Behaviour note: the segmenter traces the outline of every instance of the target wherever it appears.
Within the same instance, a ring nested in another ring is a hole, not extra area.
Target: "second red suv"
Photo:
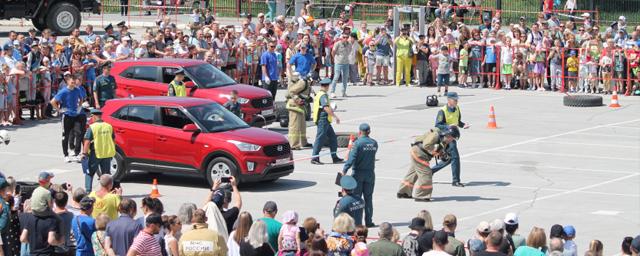
[[[103,120],[112,125],[116,136],[116,154],[111,163],[111,172],[116,180],[120,180],[131,170],[140,170],[154,172],[165,172],[191,174],[206,178],[211,185],[217,178],[234,176],[241,182],[266,181],[275,180],[293,172],[294,166],[288,141],[283,135],[266,129],[251,127],[219,104],[205,99],[170,97],[138,97],[109,100],[103,108]]]
[[[136,96],[167,96],[168,84],[173,80],[175,71],[181,68],[185,71],[185,84],[188,88],[188,96],[193,97],[210,99],[222,105],[230,98],[231,91],[236,90],[239,96],[244,121],[253,126],[265,126],[274,122],[276,118],[274,111],[272,96],[269,91],[255,86],[240,84],[212,65],[201,60],[179,59],[140,59],[115,62],[110,74],[115,78],[117,86],[116,96],[122,98]]]

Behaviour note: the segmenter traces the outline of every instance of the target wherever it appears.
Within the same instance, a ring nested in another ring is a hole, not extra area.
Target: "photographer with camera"
[[[231,233],[235,222],[238,217],[242,207],[242,200],[235,177],[232,176],[228,177],[223,177],[215,181],[210,193],[205,203],[211,202],[215,203],[223,217],[227,228],[227,232]],[[231,207],[230,207],[232,200],[235,204]]]
[[[444,167],[450,163],[450,158],[446,155],[450,143],[459,137],[459,130],[454,126],[441,131],[439,128],[433,128],[423,135],[417,137],[415,141],[411,145],[410,151],[412,162],[409,172],[404,177],[397,195],[398,198],[413,198],[417,201],[431,201],[431,194],[433,189],[432,182],[433,173]],[[437,165],[432,168],[429,163],[435,157]],[[438,158],[444,160],[438,164]]]
[[[340,198],[337,202],[334,208],[334,217],[336,217],[342,213],[345,213],[352,217],[355,221],[355,225],[361,225],[362,220],[363,216],[363,211],[365,207],[365,203],[362,198],[353,195],[353,191],[357,186],[357,181],[351,176],[345,175],[340,178],[340,186],[342,187],[342,191],[339,194]]]

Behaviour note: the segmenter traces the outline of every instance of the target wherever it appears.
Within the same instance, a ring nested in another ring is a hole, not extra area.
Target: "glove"
[[[264,81],[267,85],[271,83],[271,81],[269,77],[266,77],[264,80]]]

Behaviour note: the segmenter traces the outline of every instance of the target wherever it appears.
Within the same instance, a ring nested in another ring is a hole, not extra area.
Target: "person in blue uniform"
[[[353,191],[357,185],[356,181],[353,177],[345,175],[341,177],[340,181],[340,185],[342,188],[341,194],[341,198],[337,202],[334,208],[334,217],[336,217],[342,213],[346,213],[354,219],[356,225],[361,225],[363,210],[365,207],[365,203],[360,197],[353,195]]]
[[[346,175],[349,169],[353,168],[353,177],[357,183],[357,187],[353,190],[353,195],[359,198],[363,197],[365,204],[365,225],[368,227],[374,227],[375,225],[372,220],[373,210],[372,198],[375,184],[375,159],[378,148],[378,143],[373,139],[369,137],[370,131],[370,126],[366,122],[359,125],[359,136],[355,141],[349,153],[348,159],[344,165],[342,172],[343,175]],[[356,222],[360,222],[360,219],[356,219]]]
[[[438,111],[435,126],[441,130],[447,130],[450,126],[454,126],[465,129],[470,128],[470,125],[462,122],[460,109],[458,105],[458,94],[455,92],[449,92],[447,95],[447,104],[442,109]],[[460,180],[460,159],[456,141],[454,140],[447,146],[447,153],[451,159],[452,179],[452,186],[460,187],[464,187]]]
[[[317,126],[317,132],[315,141],[313,145],[311,164],[320,165],[322,164],[319,159],[320,150],[327,140],[329,141],[329,146],[333,163],[341,163],[345,161],[337,156],[337,138],[332,126],[331,125],[332,120],[335,119],[337,124],[339,124],[340,120],[331,107],[330,100],[327,94],[331,80],[329,79],[322,79],[320,83],[321,88],[315,96],[314,99],[312,109],[313,113],[312,117]]]

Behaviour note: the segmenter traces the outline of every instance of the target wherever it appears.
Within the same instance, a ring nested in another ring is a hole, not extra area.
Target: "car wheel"
[[[115,155],[111,160],[110,167],[110,171],[114,180],[117,181],[123,180],[127,173],[126,167],[124,162],[124,158],[123,154],[118,151],[117,150]]]
[[[589,95],[569,95],[563,97],[563,105],[565,106],[576,107],[596,107],[603,106],[603,100],[601,96]]]
[[[51,8],[46,16],[46,22],[52,30],[61,35],[67,35],[71,33],[74,29],[79,27],[81,21],[80,12],[77,7],[69,3],[64,2],[55,5]]]
[[[220,178],[233,176],[236,177],[238,184],[239,182],[237,173],[238,168],[234,162],[229,159],[225,157],[217,157],[212,160],[209,163],[206,170],[206,177],[208,182],[210,186],[213,186],[214,181]]]

